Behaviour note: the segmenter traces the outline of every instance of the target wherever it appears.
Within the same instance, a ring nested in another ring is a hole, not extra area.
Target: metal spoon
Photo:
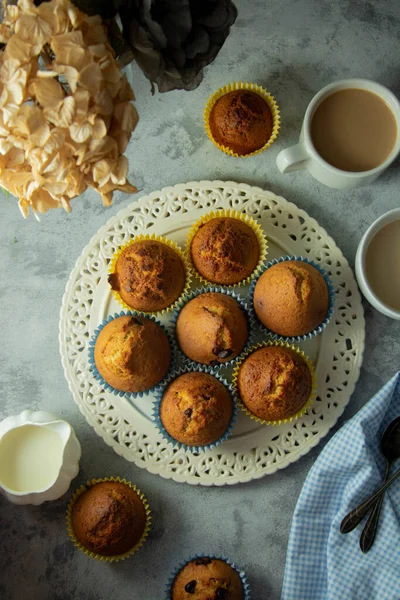
[[[373,545],[376,534],[382,506],[384,497],[383,493],[375,504],[372,510],[360,537],[360,547],[363,553],[367,553]],[[385,471],[383,482],[384,483],[388,480],[390,468],[392,464],[399,456],[393,447],[393,439],[396,434],[392,432],[400,427],[400,416],[393,421],[389,425],[386,429],[382,437],[381,444],[381,452],[386,460]]]
[[[382,502],[384,493],[389,486],[400,476],[400,468],[389,480],[387,477],[390,466],[396,459],[400,457],[400,417],[397,417],[387,428],[382,436],[381,447],[382,452],[385,457],[387,462],[384,482],[370,497],[355,508],[342,520],[340,528],[341,533],[349,533],[358,525],[367,513],[377,501]],[[364,536],[366,541],[363,545],[367,550],[371,547],[376,531],[377,520],[374,531],[373,526],[370,524],[367,531]],[[378,520],[380,509],[374,518]],[[372,534],[372,542],[368,539]],[[370,518],[372,522],[372,514]]]

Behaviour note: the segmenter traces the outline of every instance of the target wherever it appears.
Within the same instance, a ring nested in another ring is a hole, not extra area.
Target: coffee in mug
[[[383,99],[376,94],[364,89],[351,88],[337,91],[325,98],[316,109],[311,121],[311,139],[318,154],[326,161],[333,166],[344,171],[359,172],[371,170],[383,163],[391,153],[395,144],[397,136],[397,127],[396,120],[392,112]]]

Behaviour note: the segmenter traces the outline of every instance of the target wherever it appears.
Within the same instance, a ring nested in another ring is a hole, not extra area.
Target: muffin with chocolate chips
[[[137,492],[125,483],[118,481],[103,481],[94,484],[84,491],[75,501],[71,510],[71,527],[76,538],[84,548],[96,554],[107,557],[121,555],[132,549],[142,538],[146,528],[147,519],[145,506]]]
[[[262,96],[250,90],[241,89],[228,92],[217,100],[211,110],[209,118],[209,126],[211,134],[216,143],[229,149],[240,156],[244,156],[263,148],[270,138],[273,130],[273,117],[269,106]]]
[[[246,344],[248,337],[248,329],[246,317],[238,302],[229,295],[217,292],[210,292],[198,295],[188,302],[182,309],[179,314],[176,325],[176,334],[178,342],[184,354],[194,361],[212,366],[230,361],[238,356]]]
[[[239,219],[228,217],[213,218],[201,225],[191,241],[190,252],[192,263],[200,275],[207,281],[223,285],[233,285],[238,283],[250,276],[257,266],[260,255],[260,247],[256,234],[250,226]]]
[[[171,360],[171,348],[166,334],[162,327],[151,319],[140,316],[123,315],[108,322],[99,333],[96,340],[94,350],[94,359],[96,367],[100,375],[109,385],[118,390],[126,392],[140,392],[150,389],[163,379],[169,367]]]
[[[242,581],[237,571],[231,566],[223,560],[205,557],[201,557],[193,560],[187,563],[178,573],[172,585],[171,600],[244,600],[244,593]]]
[[[237,378],[237,386],[241,401],[248,411],[261,420],[270,421],[276,421],[293,417],[299,412],[309,399],[312,389],[312,377],[309,367],[301,354],[288,347],[277,345],[260,347],[249,355],[240,366]]]
[[[319,326],[326,318],[329,307],[329,294],[327,285],[323,276],[314,266],[306,262],[294,260],[285,260],[266,269],[257,282],[254,291],[254,308],[258,318],[271,331],[282,336],[299,336],[309,333]]]
[[[116,262],[113,273],[109,275],[109,282],[111,287],[129,307],[139,311],[154,312],[162,310],[173,304],[181,294],[184,288],[186,275],[183,261],[177,252],[168,245],[156,240],[142,240],[131,244],[122,251]]]
[[[188,446],[205,446],[213,443],[220,439],[228,429],[232,419],[233,411],[233,401],[227,388],[216,378],[209,374],[201,372],[188,372],[179,376],[170,383],[162,397],[160,405],[160,419],[163,426],[170,436],[179,442]]]

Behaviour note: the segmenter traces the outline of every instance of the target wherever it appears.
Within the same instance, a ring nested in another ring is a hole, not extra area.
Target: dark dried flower
[[[224,43],[237,16],[236,6],[229,0],[113,0],[74,0],[75,5],[88,14],[100,14],[105,19],[112,19],[109,23],[109,37],[121,64],[126,65],[134,58],[152,84],[153,91],[156,83],[160,92],[176,89],[192,90],[198,86],[203,77],[203,68],[213,61]],[[122,36],[117,26],[115,19],[118,15],[122,24]]]

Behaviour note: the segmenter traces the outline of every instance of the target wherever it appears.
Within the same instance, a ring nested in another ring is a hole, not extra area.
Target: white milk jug
[[[10,502],[17,504],[29,504],[38,505],[46,501],[58,499],[69,490],[71,480],[79,473],[79,462],[81,455],[81,446],[71,426],[65,421],[59,419],[51,413],[41,411],[35,412],[26,410],[19,415],[8,417],[0,423],[0,490]]]

